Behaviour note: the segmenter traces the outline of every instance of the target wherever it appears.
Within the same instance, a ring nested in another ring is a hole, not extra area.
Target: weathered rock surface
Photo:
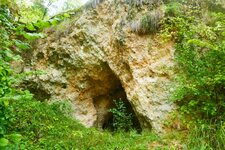
[[[116,2],[113,0],[107,0],[98,5],[95,9],[85,10],[81,15],[74,17],[74,19],[65,21],[56,27],[46,30],[48,36],[44,39],[40,40],[35,44],[36,48],[33,52],[31,60],[31,66],[26,67],[33,70],[42,70],[46,73],[39,76],[34,76],[30,81],[35,89],[44,92],[36,93],[37,96],[51,100],[58,99],[64,99],[69,100],[72,104],[74,111],[73,115],[82,123],[88,127],[95,126],[102,126],[104,121],[107,117],[107,110],[112,106],[112,100],[121,96],[114,96],[122,92],[130,103],[143,128],[151,128],[158,132],[163,131],[163,122],[174,107],[172,103],[168,101],[171,83],[170,79],[173,75],[171,68],[173,65],[173,43],[166,43],[162,44],[158,42],[157,34],[151,35],[139,35],[133,32],[130,25],[132,21],[129,19],[131,11],[136,11],[132,20],[137,20],[143,14],[148,11],[148,5],[144,3],[137,7],[137,11],[123,1]],[[155,9],[162,9],[157,4]]]

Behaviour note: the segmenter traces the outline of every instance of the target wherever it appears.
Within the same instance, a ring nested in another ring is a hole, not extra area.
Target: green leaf
[[[3,102],[5,106],[8,106],[9,105],[9,101],[8,100],[4,100]]]
[[[210,44],[210,43],[203,41],[202,41],[198,39],[191,39],[189,40],[188,40],[187,44],[194,44],[201,47],[205,47],[213,49],[213,45]]]
[[[70,18],[70,14],[66,13],[64,13],[64,17],[66,18]]]
[[[0,138],[0,147],[4,147],[8,145],[9,143],[9,141],[8,140],[4,138]]]
[[[23,50],[25,50],[31,47],[30,46],[28,43],[22,42],[18,40],[16,40],[15,43],[15,45],[19,48]]]
[[[45,37],[44,34],[40,33],[23,33],[23,36],[28,40],[32,41],[39,38],[44,38]]]
[[[18,60],[22,60],[22,57],[19,55],[17,55],[13,57],[13,60],[18,61]]]
[[[32,23],[30,23],[26,25],[26,28],[31,31],[36,31],[36,29]]]
[[[57,25],[60,20],[58,19],[54,19],[50,21],[51,25],[55,25],[53,26]]]
[[[46,28],[52,25],[50,23],[49,21],[39,21],[34,24],[36,26],[40,29]]]
[[[10,140],[11,140],[15,143],[17,143],[21,141],[22,137],[22,135],[18,134],[11,134],[10,136]]]

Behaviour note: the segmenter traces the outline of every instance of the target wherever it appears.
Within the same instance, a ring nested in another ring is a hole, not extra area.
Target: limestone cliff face
[[[142,34],[135,31],[141,30],[137,24],[134,28],[134,23],[140,21],[141,16],[147,12],[156,10],[163,15],[163,10],[158,1],[149,3],[145,2],[138,4],[130,4],[125,1],[106,0],[97,5],[95,8],[86,10],[78,16],[64,22],[57,26],[46,31],[47,37],[40,40],[35,44],[36,48],[33,52],[31,62],[32,66],[27,66],[26,69],[38,70],[42,70],[46,73],[39,76],[35,76],[29,79],[32,87],[30,87],[39,98],[52,100],[63,99],[70,101],[74,110],[73,116],[89,127],[94,126],[103,126],[105,120],[107,120],[107,110],[113,105],[111,100],[120,98],[128,100],[132,107],[140,123],[142,128],[151,128],[158,132],[163,131],[163,122],[174,107],[172,103],[168,101],[170,93],[173,62],[173,43],[167,43],[161,44],[158,40],[157,33],[151,34]]]

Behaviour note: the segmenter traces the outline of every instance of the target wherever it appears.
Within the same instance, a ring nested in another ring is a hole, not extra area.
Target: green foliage
[[[182,14],[182,7],[181,3],[175,2],[173,2],[166,5],[165,15],[166,14],[168,16],[178,16]]]
[[[5,138],[0,138],[0,149],[2,147],[6,147],[9,143],[9,141]]]
[[[110,109],[109,112],[111,112],[113,115],[113,128],[116,130],[123,130],[127,131],[131,129],[132,129],[133,123],[132,121],[133,117],[131,113],[129,113],[126,107],[124,102],[120,99],[118,100],[114,100],[115,106],[115,108]]]
[[[23,34],[24,38],[25,38],[30,41],[33,41],[40,38],[44,38],[44,35],[40,33],[28,33],[24,32]]]
[[[37,101],[32,99],[26,99],[25,97],[17,100],[10,100],[10,106],[7,110],[7,115],[9,119],[7,128],[8,132],[13,132],[20,133],[23,137],[21,142],[16,146],[32,147],[33,150],[37,147],[42,147],[42,145],[49,144],[48,146],[52,146],[57,143],[51,139],[57,139],[55,138],[64,139],[65,134],[69,140],[69,135],[71,132],[71,128],[75,128],[83,129],[82,125],[79,124],[74,121],[63,115],[62,109],[69,109],[62,103],[54,103],[50,105],[46,103]],[[10,140],[12,148],[17,145]],[[44,142],[49,140],[52,142]]]
[[[12,3],[17,6],[17,10],[16,17],[17,18],[19,22],[28,23],[40,21],[45,21],[49,20],[51,16],[64,12],[77,8],[81,5],[79,0],[66,0],[62,3],[58,3],[60,2],[56,0],[33,0],[28,2],[25,0],[18,0],[15,2]],[[64,13],[64,17],[67,18],[69,18],[70,17],[68,13]],[[58,5],[61,4],[60,6]]]
[[[15,92],[14,88],[11,86],[16,82],[16,78],[14,75],[10,65],[10,62],[18,60],[20,57],[14,53],[13,52],[12,50],[17,51],[22,50],[27,48],[26,43],[22,43],[20,40],[12,38],[15,27],[13,20],[10,15],[10,13],[6,6],[0,6],[0,26],[1,30],[0,49],[0,144],[1,142],[0,147],[1,149],[9,145],[10,139],[15,140],[15,134],[8,134],[7,131],[7,127],[9,119],[7,115],[7,110],[10,106],[9,99],[6,97],[13,97]]]
[[[223,150],[225,146],[224,140],[225,138],[225,123],[219,122],[221,123],[215,124],[204,124],[196,125],[190,132],[187,138],[184,142],[184,148],[187,149],[191,150],[194,149],[199,150],[199,149],[203,150],[212,149],[219,150]]]
[[[21,139],[21,134],[17,134],[14,129],[9,129],[10,124],[13,119],[13,116],[18,112],[14,112],[8,113],[12,110],[15,109],[14,104],[16,100],[18,103],[23,100],[28,100],[32,99],[32,95],[26,91],[21,91],[15,87],[21,80],[26,74],[15,74],[10,63],[14,62],[21,61],[20,55],[22,51],[30,49],[29,43],[25,39],[31,40],[35,38],[38,38],[40,34],[34,33],[27,33],[21,25],[17,23],[14,19],[12,14],[7,5],[0,5],[0,30],[1,35],[0,42],[0,136],[1,142],[0,149],[3,149],[11,144],[17,144]]]
[[[176,44],[175,58],[177,65],[175,69],[177,75],[175,79],[175,90],[171,99],[176,102],[179,106],[180,113],[183,115],[183,121],[186,123],[187,127],[193,127],[193,123],[198,123],[197,127],[206,126],[211,128],[216,131],[220,131],[214,140],[219,140],[219,136],[224,136],[224,126],[216,127],[220,123],[224,124],[225,110],[225,58],[225,38],[224,33],[225,29],[224,23],[225,15],[220,13],[212,12],[208,12],[211,16],[212,21],[209,23],[208,21],[204,22],[201,15],[197,17],[193,10],[201,10],[205,9],[204,12],[207,12],[207,2],[192,3],[188,0],[185,5],[189,6],[190,9],[182,15],[174,17],[169,17],[163,20],[163,26],[161,32],[162,37],[165,39],[173,40]],[[192,131],[201,134],[203,140],[210,135],[210,132],[203,134],[201,130]],[[217,147],[209,143],[212,141],[207,141],[210,142],[204,145],[206,149]],[[196,6],[200,7],[195,9]],[[210,144],[210,146],[206,145]]]
[[[36,22],[45,18],[49,5],[44,5],[43,1],[41,0],[33,0],[32,2],[28,3],[26,1],[22,0],[18,0],[18,2],[16,3],[18,6],[18,20],[21,22],[27,23],[30,22]],[[47,0],[45,4],[46,4],[51,1]]]
[[[179,77],[178,75],[177,81],[179,82],[179,86],[176,91],[174,97],[181,106],[181,110],[187,114],[191,114],[197,118],[206,119],[220,120],[224,118],[225,106],[224,97],[225,99],[225,65],[225,42],[224,37],[218,32],[216,32],[216,26],[208,27],[207,28],[206,32],[202,33],[202,30],[196,29],[196,25],[194,24],[186,28],[182,28],[182,29],[178,31],[178,41],[176,47],[176,59],[178,63]]]
[[[179,111],[182,116],[183,125],[185,125],[189,128],[190,132],[185,140],[185,149],[224,149],[224,135],[225,99],[225,37],[224,33],[225,29],[225,15],[218,12],[210,12],[208,1],[201,1],[195,2],[187,1],[184,3],[180,3],[188,9],[181,15],[176,16],[172,14],[167,15],[172,17],[168,17],[163,20],[161,34],[164,40],[173,40],[176,44],[175,58],[176,64],[175,71],[177,75],[174,79],[175,89],[172,98],[179,106]],[[202,16],[210,16],[210,21],[201,19],[204,17]],[[200,12],[203,12],[207,14],[201,14]]]
[[[50,104],[43,102],[37,101],[31,98],[24,97],[19,99],[9,100],[10,105],[7,109],[7,115],[10,119],[7,127],[7,131],[17,133],[8,138],[9,136],[4,141],[8,143],[8,149],[27,149],[31,150],[42,149],[47,149],[51,150],[56,149],[79,149],[83,150],[90,149],[96,150],[115,149],[144,149],[142,150],[148,149],[149,144],[154,141],[158,141],[161,139],[153,133],[138,134],[134,131],[128,132],[116,132],[112,135],[111,133],[107,132],[101,132],[94,129],[88,129],[82,126],[81,124],[67,116],[63,110],[70,110],[69,105],[65,104],[65,102],[58,102]]]

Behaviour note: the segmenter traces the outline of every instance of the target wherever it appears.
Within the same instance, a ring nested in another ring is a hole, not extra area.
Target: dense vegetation
[[[168,17],[164,20],[163,29],[162,31],[166,36],[175,41],[176,50],[175,54],[177,65],[176,69],[177,75],[175,79],[176,88],[172,98],[179,106],[179,112],[181,113],[183,122],[187,128],[192,128],[192,132],[188,144],[188,149],[193,146],[200,146],[196,149],[223,149],[225,146],[224,140],[225,134],[225,124],[224,120],[225,116],[225,13],[225,8],[220,5],[224,5],[224,1],[219,1],[215,3],[211,1],[200,1],[192,3],[187,2],[179,3],[176,1],[171,1],[167,10]],[[180,10],[185,10],[186,9],[185,13]]]
[[[43,20],[43,15],[40,22],[21,23],[15,16],[18,10],[15,6],[12,1],[5,1],[0,7],[0,115],[0,149],[94,149],[99,150],[104,149],[148,149],[146,148],[170,149],[183,147],[185,149],[213,149],[222,150],[225,146],[225,124],[224,120],[225,116],[225,15],[224,0],[213,2],[209,0],[207,1],[200,0],[195,2],[191,1],[174,0],[169,0],[165,1],[166,8],[166,15],[157,26],[157,31],[160,27],[160,34],[162,41],[170,40],[174,41],[176,50],[175,53],[176,66],[175,71],[177,75],[174,80],[176,88],[171,99],[179,105],[179,111],[175,116],[181,118],[182,125],[182,129],[189,132],[185,134],[186,138],[175,132],[163,138],[149,132],[138,134],[135,131],[123,132],[132,126],[131,116],[125,112],[125,106],[120,102],[117,103],[118,107],[110,111],[115,114],[114,125],[118,131],[112,133],[106,132],[100,132],[95,129],[87,129],[76,121],[70,118],[70,106],[65,102],[57,102],[50,104],[43,102],[34,99],[31,93],[27,90],[18,88],[19,83],[23,80],[23,77],[37,72],[25,73],[15,73],[10,63],[22,61],[21,55],[23,51],[28,51],[31,49],[30,42],[45,35],[38,33],[44,28],[52,25],[56,25],[58,21],[70,16],[67,13],[55,19],[49,20]],[[156,32],[155,23],[147,23],[143,28],[152,32],[151,24],[154,26],[154,33]],[[143,16],[142,21],[149,22],[153,20],[148,16]],[[179,140],[183,143],[177,145],[173,143],[171,139]],[[38,14],[47,10],[37,8]]]

